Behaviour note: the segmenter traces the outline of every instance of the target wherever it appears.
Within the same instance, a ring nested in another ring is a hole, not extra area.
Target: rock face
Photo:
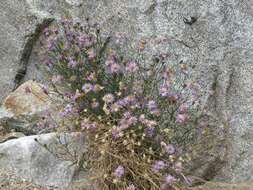
[[[38,124],[44,122],[42,123],[50,123],[52,130],[57,126],[55,122],[59,116],[55,114],[57,107],[57,99],[53,98],[42,85],[34,81],[30,80],[20,86],[13,92],[9,94],[3,102],[0,108],[0,121],[1,125],[11,130],[13,129],[20,132],[27,133],[35,134],[41,130],[47,130],[43,126],[39,127]],[[44,118],[43,122],[40,118]],[[54,118],[54,121],[51,119]]]
[[[81,155],[85,149],[85,145],[82,138],[79,138],[80,134],[75,133],[71,134],[59,134],[52,133],[48,134],[45,134],[38,136],[21,137],[21,138],[10,140],[6,142],[0,144],[0,169],[13,172],[19,177],[35,183],[41,185],[45,186],[66,187],[70,185],[75,177],[77,176],[79,169],[77,166]]]
[[[253,180],[253,125],[252,121],[253,111],[253,99],[252,95],[253,89],[253,50],[253,2],[247,1],[229,0],[225,1],[221,0],[206,1],[192,0],[185,1],[179,0],[102,0],[98,1],[74,0],[51,1],[47,0],[0,0],[0,21],[2,25],[0,30],[0,71],[1,75],[0,82],[0,99],[4,97],[23,80],[34,78],[43,81],[43,73],[37,69],[40,64],[37,59],[35,47],[39,48],[36,44],[41,29],[50,23],[51,21],[65,15],[82,19],[87,16],[94,18],[100,22],[108,29],[129,33],[134,42],[141,37],[152,38],[161,38],[165,36],[169,39],[161,49],[170,55],[171,64],[183,62],[193,67],[193,74],[203,88],[203,94],[209,107],[217,116],[220,121],[228,120],[230,127],[228,137],[230,148],[227,163],[216,178],[230,182],[237,182]],[[156,47],[149,40],[152,51],[156,51]]]
[[[205,184],[207,185],[197,187],[192,189],[193,190],[252,190],[253,184],[251,183],[244,183],[235,185],[235,184],[233,185],[229,184],[209,183]]]
[[[7,98],[3,101],[2,108],[6,110],[6,112],[9,112],[9,115],[15,115],[16,117],[21,115],[25,115],[39,113],[49,109],[51,102],[50,98],[47,93],[42,89],[44,88],[40,84],[30,80],[23,84],[17,89],[13,92],[9,94]]]

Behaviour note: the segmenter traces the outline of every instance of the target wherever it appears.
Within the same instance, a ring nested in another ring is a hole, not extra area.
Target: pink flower
[[[185,114],[178,114],[176,117],[176,122],[180,124],[181,124],[185,123],[187,119],[187,115]]]

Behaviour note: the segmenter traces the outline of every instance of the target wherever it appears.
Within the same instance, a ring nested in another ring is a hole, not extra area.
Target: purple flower
[[[120,136],[120,130],[118,128],[114,128],[113,130],[112,128],[112,138],[115,140],[119,138]]]
[[[57,42],[57,40],[56,42],[57,38],[52,38],[54,39],[50,39],[48,42],[47,46],[48,50],[52,51],[53,50],[56,48]]]
[[[169,174],[168,173],[165,177],[165,183],[169,185],[172,185],[176,180],[176,178]]]
[[[99,107],[99,102],[95,101],[91,103],[91,107],[94,109]]]
[[[96,55],[93,49],[89,49],[87,52],[88,58],[89,60],[93,60],[96,56]]]
[[[133,93],[136,94],[142,94],[143,92],[143,88],[141,83],[137,82],[135,82],[133,86]]]
[[[70,32],[70,31],[66,33],[66,37],[69,42],[73,41],[74,37],[74,36],[73,32]]]
[[[116,63],[114,63],[110,65],[109,68],[110,73],[119,73],[121,69],[120,65]]]
[[[87,80],[92,81],[96,79],[96,76],[94,72],[90,74],[86,77]]]
[[[114,112],[118,112],[121,108],[121,107],[122,106],[118,105],[117,101],[116,103],[112,104],[110,108],[111,112],[116,113]]]
[[[121,99],[117,101],[116,104],[122,107],[127,105],[127,102],[123,99]]]
[[[137,188],[132,184],[128,186],[126,190],[137,190]]]
[[[81,128],[84,130],[95,130],[99,127],[98,124],[93,122],[93,123],[88,120],[89,119],[84,119],[81,123]]]
[[[141,114],[139,118],[139,121],[144,124],[146,120],[146,118],[144,114]]]
[[[182,163],[181,162],[177,162],[176,164],[175,162],[174,168],[177,173],[178,173],[182,172],[183,168]]]
[[[39,129],[41,129],[45,128],[45,122],[44,121],[40,121],[36,123],[36,127]]]
[[[134,116],[133,116],[131,117],[130,117],[128,121],[130,124],[131,125],[135,125],[137,123],[138,119]]]
[[[192,185],[194,181],[193,176],[185,176],[187,177],[183,176],[187,184],[191,186]]]
[[[47,38],[50,34],[50,31],[48,27],[46,27],[43,31],[44,34]]]
[[[115,42],[117,45],[121,45],[121,46],[125,43],[126,39],[125,35],[122,33],[116,33],[115,38]]]
[[[176,122],[180,124],[181,124],[185,123],[187,119],[187,115],[185,114],[178,114],[176,117]]]
[[[87,47],[91,46],[92,42],[88,36],[84,35],[80,36],[78,36],[77,39],[78,46],[81,48],[83,47]]]
[[[112,103],[114,100],[114,96],[111,94],[107,94],[101,99],[106,103]]]
[[[68,104],[69,105],[65,105],[67,106],[65,107],[63,112],[60,112],[60,115],[63,117],[71,113],[72,111],[72,105]]]
[[[165,162],[163,161],[156,161],[152,168],[152,171],[155,173],[159,173],[161,169],[162,170],[165,169],[167,166]]]
[[[130,118],[132,114],[131,113],[130,111],[126,111],[123,115],[124,118],[126,119]]]
[[[87,93],[93,90],[93,85],[89,83],[87,83],[82,86],[82,91],[86,93]]]
[[[155,128],[156,127],[148,127],[144,129],[144,133],[149,137],[153,137],[154,136]]]
[[[137,62],[131,61],[126,64],[126,69],[125,67],[126,72],[130,73],[134,73],[138,71],[139,69],[139,68],[136,63]]]
[[[105,64],[106,65],[108,66],[112,64],[116,63],[116,57],[115,53],[111,53],[107,58]]]
[[[157,108],[156,102],[154,100],[150,100],[152,101],[149,101],[147,105],[149,110],[152,110]]]
[[[123,166],[121,165],[119,165],[115,170],[113,174],[114,176],[118,178],[122,178],[125,172],[125,170]]]
[[[182,104],[179,108],[179,112],[182,113],[183,113],[187,112],[188,108],[189,108],[186,104]]]
[[[54,84],[62,81],[63,79],[64,78],[60,75],[55,75],[52,77],[52,81]]]
[[[120,125],[119,127],[121,130],[129,128],[131,126],[136,124],[138,120],[135,116],[132,116],[130,112],[125,112],[122,119],[120,121]]]
[[[167,185],[168,184],[162,184],[160,188],[160,190],[168,190]]]
[[[162,86],[161,88],[160,86],[159,93],[162,97],[164,97],[168,96],[169,92],[169,90],[166,86]]]
[[[158,109],[156,104],[155,101],[151,100],[152,101],[149,101],[147,105],[149,110],[150,110],[150,113],[154,115],[158,115],[157,116],[160,114],[160,110]]]
[[[51,69],[53,65],[53,61],[52,58],[48,57],[43,60],[43,64],[44,64],[48,67],[50,68],[48,69]]]
[[[136,104],[136,98],[132,95],[130,95],[126,97],[122,100],[124,100],[126,105],[132,104]]]
[[[68,64],[68,67],[71,68],[75,68],[78,64],[78,62],[72,59],[71,58]]]
[[[73,24],[73,21],[69,19],[62,19],[61,22],[61,24],[65,26],[69,26],[69,25]]]
[[[146,120],[145,122],[146,126],[151,127],[153,127],[157,125],[157,122],[153,120]]]
[[[166,96],[170,99],[169,100],[174,102],[178,100],[180,98],[180,94],[176,93],[170,93]]]
[[[154,115],[159,116],[160,114],[161,113],[159,109],[154,109],[149,112]]]
[[[167,154],[171,155],[175,153],[175,149],[173,145],[169,144],[167,145],[165,145],[164,148]]]
[[[70,42],[66,42],[64,45],[64,46],[63,50],[66,51],[70,49],[71,45],[71,43]]]

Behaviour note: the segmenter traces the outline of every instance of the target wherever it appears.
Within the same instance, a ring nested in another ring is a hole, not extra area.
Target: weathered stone
[[[18,138],[26,136],[22,133],[18,132],[11,132],[13,133],[9,133],[3,136],[0,136],[0,143],[2,143],[12,139],[17,139]]]
[[[22,62],[20,57],[31,58],[23,64],[28,71],[24,79],[37,78],[43,81],[41,71],[37,72],[36,65],[41,65],[37,58],[36,51],[30,52],[31,47],[26,55],[23,51],[25,46],[28,42],[25,37],[28,34],[34,34],[39,23],[43,23],[43,19],[56,18],[63,16],[70,16],[82,19],[87,16],[91,17],[99,21],[109,30],[120,31],[129,34],[134,43],[141,37],[146,37],[150,48],[150,52],[155,52],[159,49],[170,55],[170,62],[176,64],[183,62],[193,67],[192,72],[200,84],[203,90],[203,96],[207,106],[216,114],[218,120],[223,121],[228,120],[230,127],[228,137],[230,144],[227,164],[219,173],[217,179],[233,182],[238,182],[248,180],[253,180],[253,152],[252,124],[253,108],[252,89],[253,55],[252,51],[253,47],[253,3],[249,1],[228,0],[224,1],[220,0],[208,1],[190,0],[186,1],[178,0],[120,0],[80,1],[76,1],[22,0],[1,0],[0,5],[0,22],[4,23],[0,30],[0,40],[1,44],[0,55],[0,65],[1,77],[0,88],[2,89],[0,97],[6,96],[10,92],[16,74],[20,66],[18,63]],[[169,40],[164,45],[154,45],[153,39],[166,36]]]
[[[16,116],[25,115],[31,115],[45,111],[50,107],[51,102],[50,98],[43,88],[43,86],[39,84],[34,81],[30,80],[20,86],[20,87],[10,94],[8,96],[3,102],[3,108],[12,115]]]
[[[65,134],[59,134],[52,133],[36,136],[22,137],[18,139],[14,139],[0,144],[0,169],[8,171],[13,172],[19,177],[35,183],[41,185],[47,186],[66,187],[70,185],[75,177],[78,176],[78,172],[82,169],[77,167],[79,161],[82,155],[85,151],[85,144],[79,133]]]
[[[59,98],[53,98],[53,96],[49,96],[49,94],[45,88],[40,84],[31,80],[26,82],[13,92],[4,100],[2,105],[0,108],[0,123],[8,129],[11,130],[13,129],[17,131],[22,132],[28,135],[31,134],[35,134],[41,130],[53,130],[53,127],[56,127],[59,116],[58,116],[56,111]],[[42,127],[41,129],[36,126],[42,117],[44,122],[50,123],[51,129],[46,129]]]

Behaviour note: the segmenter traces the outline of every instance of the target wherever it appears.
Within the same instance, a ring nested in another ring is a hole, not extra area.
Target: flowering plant
[[[91,173],[95,175],[92,178],[101,189],[154,190],[179,189],[184,184],[189,182],[184,169],[184,165],[187,161],[187,146],[189,142],[194,142],[205,124],[203,114],[199,108],[199,99],[197,95],[197,86],[190,81],[187,65],[183,64],[177,66],[168,64],[169,58],[164,54],[152,55],[151,63],[146,64],[146,55],[144,57],[145,41],[141,40],[135,53],[131,54],[124,50],[124,45],[128,43],[123,34],[107,35],[100,27],[87,19],[85,23],[66,19],[53,26],[44,30],[45,41],[44,61],[52,75],[52,82],[55,86],[59,83],[67,84],[67,88],[64,92],[64,97],[68,103],[60,114],[64,117],[71,115],[75,129],[84,132],[89,143],[88,159]]]

